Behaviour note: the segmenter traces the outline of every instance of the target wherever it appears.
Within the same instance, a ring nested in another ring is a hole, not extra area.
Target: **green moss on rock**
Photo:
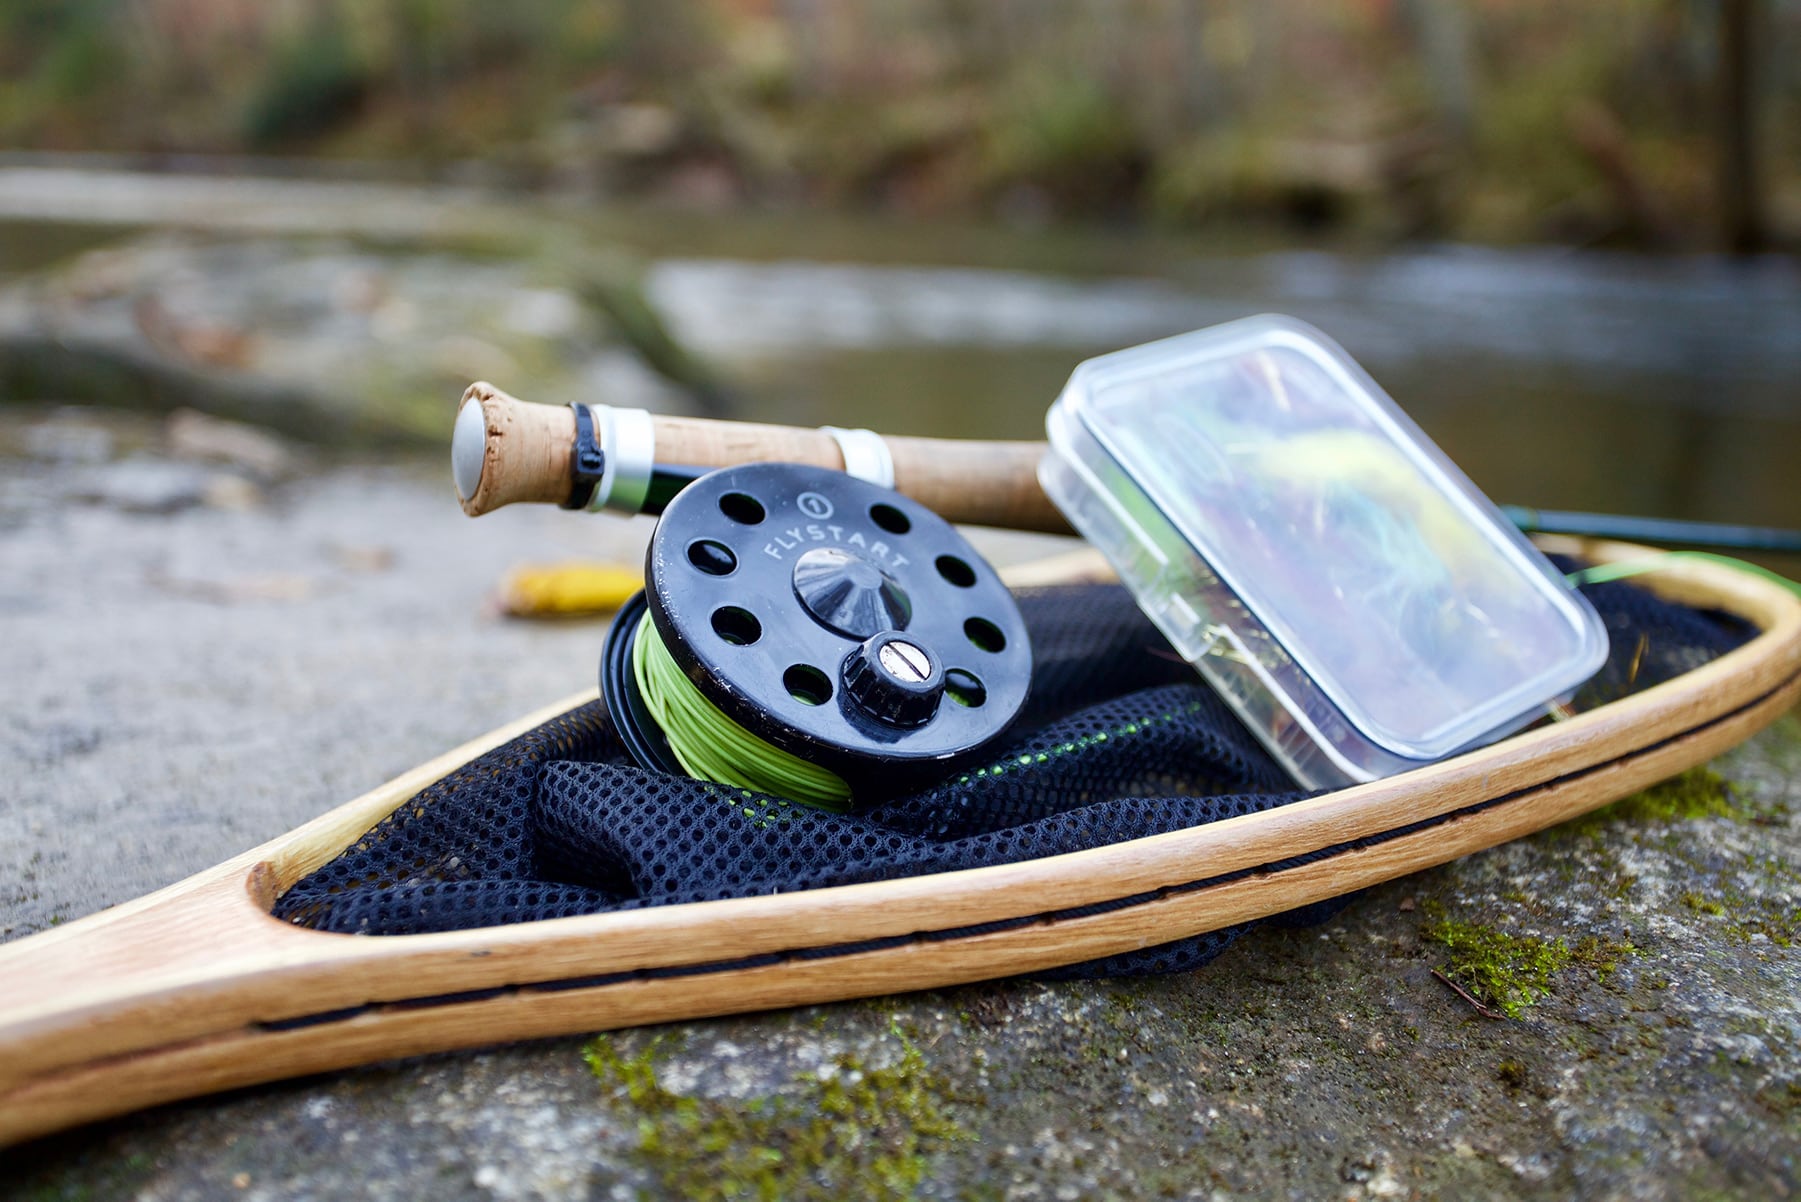
[[[1704,765],[1689,769],[1618,801],[1555,828],[1563,836],[1593,835],[1603,826],[1615,823],[1643,826],[1720,817],[1735,822],[1760,821],[1772,816],[1766,807],[1761,809],[1710,766]]]
[[[1749,809],[1740,801],[1731,784],[1710,767],[1703,765],[1688,770],[1602,809],[1597,816],[1637,822],[1665,822],[1712,817],[1720,817],[1742,820],[1750,816]]]
[[[1637,954],[1640,949],[1629,941],[1616,941],[1593,935],[1580,937],[1571,949],[1571,958],[1574,963],[1593,972],[1598,982],[1605,984],[1624,959]]]
[[[774,1094],[741,1100],[688,1096],[672,1092],[659,1082],[656,1063],[671,1050],[660,1038],[636,1056],[623,1057],[608,1036],[597,1037],[584,1051],[595,1077],[638,1112],[637,1154],[656,1179],[655,1195],[697,1199],[902,1199],[914,1196],[924,1176],[927,1155],[963,1133],[947,1112],[946,1084],[927,1067],[919,1050],[897,1030],[904,1052],[893,1065],[872,1068],[849,1055],[838,1057],[831,1069],[801,1076]]]
[[[1785,894],[1772,897],[1749,893],[1720,882],[1717,899],[1694,889],[1685,891],[1678,899],[1682,905],[1699,914],[1723,920],[1719,929],[1727,939],[1739,943],[1749,943],[1759,936],[1780,948],[1792,947],[1801,937],[1801,909]]]
[[[1444,974],[1468,990],[1478,1001],[1514,1018],[1548,991],[1553,975],[1571,963],[1572,951],[1563,939],[1548,940],[1533,936],[1515,935],[1469,922],[1441,918],[1421,927],[1422,938],[1448,948],[1451,957]]]
[[[1719,901],[1708,898],[1698,891],[1692,889],[1683,892],[1678,899],[1682,905],[1697,912],[1714,916],[1723,916],[1726,912],[1725,906]]]

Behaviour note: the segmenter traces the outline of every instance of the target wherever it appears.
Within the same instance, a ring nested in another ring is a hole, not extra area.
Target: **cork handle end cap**
[[[457,415],[453,432],[451,454],[454,481],[459,500],[467,507],[469,500],[475,496],[483,479],[487,437],[486,421],[480,401],[471,396],[473,388],[465,393]]]
[[[485,382],[474,383],[465,391],[452,436],[452,469],[463,512],[475,517],[514,502],[560,502],[569,495],[572,485],[569,457],[575,434],[573,412],[566,407],[526,404]]]

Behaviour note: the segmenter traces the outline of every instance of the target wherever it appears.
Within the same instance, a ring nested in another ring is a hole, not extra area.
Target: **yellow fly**
[[[524,565],[513,570],[500,587],[501,610],[512,616],[530,618],[566,618],[610,614],[644,586],[641,568],[619,564],[578,561],[552,565]]]

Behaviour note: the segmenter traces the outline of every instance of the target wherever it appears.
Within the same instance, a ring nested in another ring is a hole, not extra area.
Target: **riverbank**
[[[474,177],[594,204],[629,200],[718,214],[756,209],[923,218],[978,217],[1031,228],[1090,219],[1156,228],[1353,233],[1382,240],[1550,241],[1669,249],[1782,247],[1801,233],[1796,75],[1801,19],[1783,5],[1671,6],[1624,0],[1576,7],[1471,1],[1457,4],[1117,3],[1106,0],[950,5],[693,0],[598,5],[548,0],[503,12],[465,0],[412,4],[319,3],[294,9],[209,0],[92,1],[0,15],[0,63],[18,83],[0,114],[0,142],[23,149],[255,155],[391,165],[421,175]]]

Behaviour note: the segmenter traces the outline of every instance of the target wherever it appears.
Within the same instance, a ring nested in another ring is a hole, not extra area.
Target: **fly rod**
[[[516,502],[554,503],[570,509],[655,514],[685,485],[710,469],[756,462],[787,462],[834,469],[910,496],[952,522],[1067,534],[1071,526],[1039,486],[1037,469],[1048,448],[1044,442],[943,439],[883,435],[835,427],[801,428],[759,423],[656,415],[644,410],[585,404],[554,406],[522,401],[484,381],[466,389],[455,425],[452,449],[454,479],[463,510],[475,517]],[[1718,523],[1570,512],[1507,505],[1500,508],[1523,531],[1801,555],[1801,531]]]

